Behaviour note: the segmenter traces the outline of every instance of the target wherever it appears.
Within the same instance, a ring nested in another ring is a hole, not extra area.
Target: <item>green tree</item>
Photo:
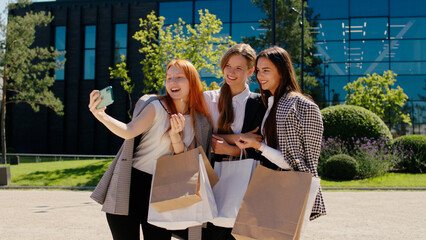
[[[360,106],[370,110],[376,114],[387,124],[390,129],[397,124],[403,122],[411,125],[410,116],[409,114],[403,112],[403,108],[408,97],[403,91],[401,87],[392,88],[395,84],[397,75],[390,70],[387,70],[382,76],[375,73],[373,75],[367,74],[367,76],[358,78],[356,81],[347,84],[344,88],[347,92],[346,99],[346,104]]]
[[[333,92],[332,102],[332,106],[335,106],[340,104],[339,99],[340,95],[339,93],[335,93],[333,89],[332,93]]]
[[[125,56],[121,54],[121,62],[116,64],[115,68],[109,67],[110,73],[110,78],[113,79],[121,79],[120,83],[123,88],[127,93],[129,100],[130,105],[128,110],[127,112],[130,119],[132,118],[131,110],[132,108],[132,102],[131,93],[133,92],[134,84],[133,85],[130,78],[128,75],[127,65],[125,61]]]
[[[275,45],[285,48],[289,53],[295,66],[300,66],[301,62],[301,25],[300,27],[301,18],[299,14],[295,12],[289,12],[293,7],[300,12],[302,4],[302,0],[276,0],[275,15]],[[304,36],[304,92],[310,94],[317,101],[325,101],[321,90],[316,88],[324,87],[316,79],[321,77],[321,59],[315,55],[317,50],[314,45],[316,34],[312,32],[312,28],[318,25],[316,19],[313,15],[312,9],[308,8],[306,1],[304,1],[305,15],[303,20],[304,28],[303,34]],[[258,37],[243,37],[243,41],[251,45],[257,52],[271,46],[272,33],[271,22],[272,17],[270,0],[252,0],[253,3],[266,13],[267,18],[259,20],[260,28],[266,29],[266,32]],[[301,73],[300,67],[296,67],[296,71],[299,81]]]
[[[53,47],[45,48],[33,47],[37,27],[47,26],[53,19],[52,15],[43,11],[37,12],[29,11],[23,16],[19,16],[9,15],[7,25],[0,21],[1,32],[7,37],[1,44],[2,50],[0,53],[3,60],[0,73],[3,77],[3,93],[1,111],[1,134],[2,160],[6,164],[6,130],[5,126],[6,110],[6,104],[13,103],[28,103],[36,113],[40,106],[48,107],[58,114],[63,116],[63,105],[59,98],[55,97],[50,88],[54,83],[55,77],[52,72],[61,67],[63,63],[55,60],[64,53],[57,52]],[[8,10],[16,9],[28,6],[31,2],[27,0],[19,0],[15,3],[8,4]]]
[[[219,65],[220,60],[225,50],[235,43],[230,37],[220,37],[214,36],[222,31],[222,22],[207,10],[203,11],[199,9],[200,22],[193,27],[180,19],[178,23],[165,27],[164,24],[165,17],[157,17],[154,12],[148,15],[146,19],[140,19],[140,26],[142,29],[134,34],[133,38],[140,42],[142,46],[139,51],[144,55],[144,60],[141,62],[144,75],[144,93],[157,92],[163,88],[165,76],[165,68],[167,63],[174,59],[185,59],[190,61],[199,72],[207,72],[217,77],[221,77],[221,71]]]

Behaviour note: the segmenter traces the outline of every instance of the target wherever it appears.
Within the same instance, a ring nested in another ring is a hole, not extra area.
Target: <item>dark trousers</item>
[[[140,227],[142,224],[143,240],[160,240],[164,239],[171,240],[171,231],[151,225],[147,221],[152,175],[138,170],[134,168],[132,168],[129,209],[129,215],[127,216],[122,215],[106,214],[107,220],[114,240],[140,240]]]
[[[207,223],[207,227],[202,229],[202,240],[235,240],[231,233],[232,232],[232,228],[228,228],[216,226],[210,223]]]

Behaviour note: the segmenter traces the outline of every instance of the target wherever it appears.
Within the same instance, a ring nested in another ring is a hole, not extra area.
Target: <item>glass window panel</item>
[[[398,74],[426,74],[426,62],[392,62],[391,65],[391,70]]]
[[[348,0],[308,0],[308,6],[312,8],[313,10],[314,16],[318,14],[319,14],[319,19],[338,18],[348,18]]]
[[[208,87],[212,82],[217,82],[219,84],[222,80],[223,79],[219,79],[214,77],[203,77],[202,76],[201,81],[205,81]]]
[[[55,48],[59,51],[65,51],[66,47],[66,27],[64,26],[59,26],[55,27]],[[63,66],[63,68],[58,70],[55,70],[55,79],[58,80],[64,80],[65,78],[65,72],[64,67],[66,66]],[[61,57],[56,58],[56,61],[64,61],[65,57],[65,55],[59,56]]]
[[[323,42],[316,42],[315,45],[317,48],[317,56],[319,56],[324,60],[322,61],[335,62],[344,62],[348,61],[348,53],[349,55],[348,46],[348,41],[325,41]]]
[[[174,24],[174,23],[178,23],[178,19],[180,18],[187,23],[191,24],[193,21],[193,5],[192,1],[187,1],[183,2],[160,2],[159,5],[159,15],[165,17],[165,25]]]
[[[367,0],[355,0],[350,1],[350,16],[353,17],[377,16],[388,16],[388,12],[389,8],[388,0],[373,0],[375,1]]]
[[[392,40],[391,43],[391,54],[390,52],[391,61],[425,61],[426,59],[426,40]]]
[[[123,56],[127,57],[127,49],[115,49],[114,52],[114,64],[120,63],[121,61],[121,55],[125,55]]]
[[[263,19],[267,18],[267,16],[258,6],[253,4],[250,0],[233,0],[232,3],[232,22],[249,22],[258,21],[259,19]]]
[[[211,86],[209,85],[213,82],[215,82],[220,85],[223,79],[221,78],[217,78],[213,76],[203,76],[205,77],[201,77],[201,81],[205,81],[207,86]]]
[[[350,33],[351,39],[387,39],[389,35],[388,30],[388,18],[369,18],[357,19],[353,18],[351,21],[351,26],[346,26],[346,33]]]
[[[251,23],[232,23],[232,39],[238,43],[241,42],[243,37],[252,37],[250,36],[258,37],[266,32],[266,29],[262,28],[261,27],[259,23],[260,22],[253,22]]]
[[[66,27],[64,26],[59,26],[55,28],[55,48],[59,50],[65,50],[66,46]]]
[[[329,63],[328,65],[327,72],[327,76],[330,75],[338,75],[336,76],[343,75],[348,75],[349,71],[348,66],[347,68],[347,63]]]
[[[248,83],[250,91],[253,92],[258,92],[258,93],[260,92],[260,88],[258,83],[254,77],[253,80],[254,81],[249,81]]]
[[[335,40],[341,40],[345,39],[345,40],[349,39],[349,35],[346,31],[348,28],[348,24],[349,26],[348,20],[318,20],[318,27],[314,28],[312,31],[316,33],[316,40],[319,41],[328,40],[326,41]]]
[[[95,48],[96,44],[96,26],[94,25],[87,25],[89,26],[85,26],[85,48]]]
[[[56,70],[55,71],[55,79],[58,80],[64,80],[65,78],[65,71],[63,67],[62,69]],[[65,57],[65,55],[63,55],[61,56],[57,58],[56,57],[56,61],[62,61],[60,62],[64,61]]]
[[[394,16],[401,17],[405,17],[422,16],[426,16],[426,1],[422,0],[390,0],[390,14],[393,18]]]
[[[418,38],[426,38],[426,31],[424,31],[424,27],[426,26],[426,18],[422,18],[421,17],[417,18],[391,18],[390,21],[390,32],[391,39],[397,39]]]
[[[354,62],[373,61],[377,62],[384,61],[389,61],[389,40],[364,40],[362,41],[351,41],[349,51],[350,56],[350,60]]]
[[[328,101],[332,101],[334,93],[335,94],[339,94],[338,100],[340,101],[344,101],[345,100],[346,92],[343,87],[347,85],[348,83],[348,77],[347,77],[328,76],[326,79],[325,89],[326,98]],[[324,82],[321,83],[324,84]]]
[[[376,73],[382,75],[384,71],[390,70],[389,69],[389,63],[384,63],[376,62],[372,63],[360,62],[352,62],[354,63],[350,63],[350,74],[353,75],[360,75],[364,76],[364,75]]]
[[[199,71],[200,76],[204,81],[204,78],[215,78],[215,74],[211,73],[206,71],[206,68],[202,68],[204,69],[201,69],[201,71]],[[221,79],[218,80],[221,81]]]
[[[219,19],[223,22],[230,22],[230,1],[226,0],[201,0],[203,1],[198,0],[200,1],[195,1],[195,7],[196,11],[195,18],[195,23],[200,23],[198,11],[201,9],[202,10],[208,9],[210,13],[215,15]]]
[[[229,23],[226,23],[222,24],[222,30],[218,33],[213,36],[217,37],[226,37],[230,36],[230,25]]]
[[[395,77],[397,80],[394,86],[399,86],[403,89],[405,94],[409,97],[410,100],[420,100],[419,96],[417,95],[426,96],[426,92],[424,89],[425,85],[424,84],[425,78],[426,80],[426,75],[414,76],[403,76],[399,75]]]
[[[415,121],[411,122],[413,123],[417,123],[415,131],[416,131],[416,134],[421,134],[425,135],[426,133],[426,124],[425,126],[426,120],[426,101],[414,101],[410,100],[410,102],[406,104],[409,106],[410,106],[411,110],[410,116],[415,118]],[[423,127],[423,130],[421,130],[421,127]],[[422,126],[419,124],[423,124],[423,126]]]
[[[84,79],[94,79],[95,77],[95,50],[85,50],[84,55]]]
[[[116,24],[115,27],[115,47],[118,48],[127,48],[127,24]]]

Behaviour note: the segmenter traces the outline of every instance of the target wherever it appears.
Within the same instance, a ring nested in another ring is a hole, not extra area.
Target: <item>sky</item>
[[[4,10],[7,5],[7,3],[11,0],[0,0],[0,13],[3,19],[4,18],[5,20],[4,11]],[[55,0],[32,0],[32,2],[42,2],[53,1]]]
[[[3,23],[7,23],[6,13],[4,12],[4,8],[5,9],[7,5],[10,0],[0,0],[0,13],[2,21],[6,21]],[[32,2],[40,2],[53,1],[55,0],[32,0]],[[1,36],[0,36],[1,39],[3,37]]]

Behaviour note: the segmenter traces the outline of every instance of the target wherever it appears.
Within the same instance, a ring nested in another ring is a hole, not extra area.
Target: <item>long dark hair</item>
[[[256,61],[256,66],[260,58],[266,58],[270,60],[274,65],[277,69],[281,77],[279,84],[277,88],[274,93],[274,103],[264,125],[264,134],[267,141],[268,146],[275,148],[277,148],[277,140],[276,117],[276,113],[277,105],[279,101],[284,94],[289,93],[295,94],[303,96],[303,95],[297,82],[293,65],[291,58],[288,52],[284,49],[280,47],[275,46],[264,50],[257,56]],[[264,90],[260,87],[260,91],[262,98],[263,103],[267,106],[267,99],[273,94],[268,90]],[[257,79],[258,69],[256,69],[255,72],[259,87],[261,85],[258,79]]]
[[[230,87],[225,81],[222,86],[220,90],[220,95],[218,101],[218,108],[219,114],[218,123],[218,133],[222,133],[224,134],[229,133],[233,133],[231,127],[234,120],[234,114],[232,102],[232,95]],[[232,56],[236,55],[240,55],[244,57],[247,61],[248,70],[249,69],[253,68],[255,64],[256,54],[255,50],[251,46],[243,43],[237,44],[229,48],[222,58],[220,66],[223,74],[225,67]]]

